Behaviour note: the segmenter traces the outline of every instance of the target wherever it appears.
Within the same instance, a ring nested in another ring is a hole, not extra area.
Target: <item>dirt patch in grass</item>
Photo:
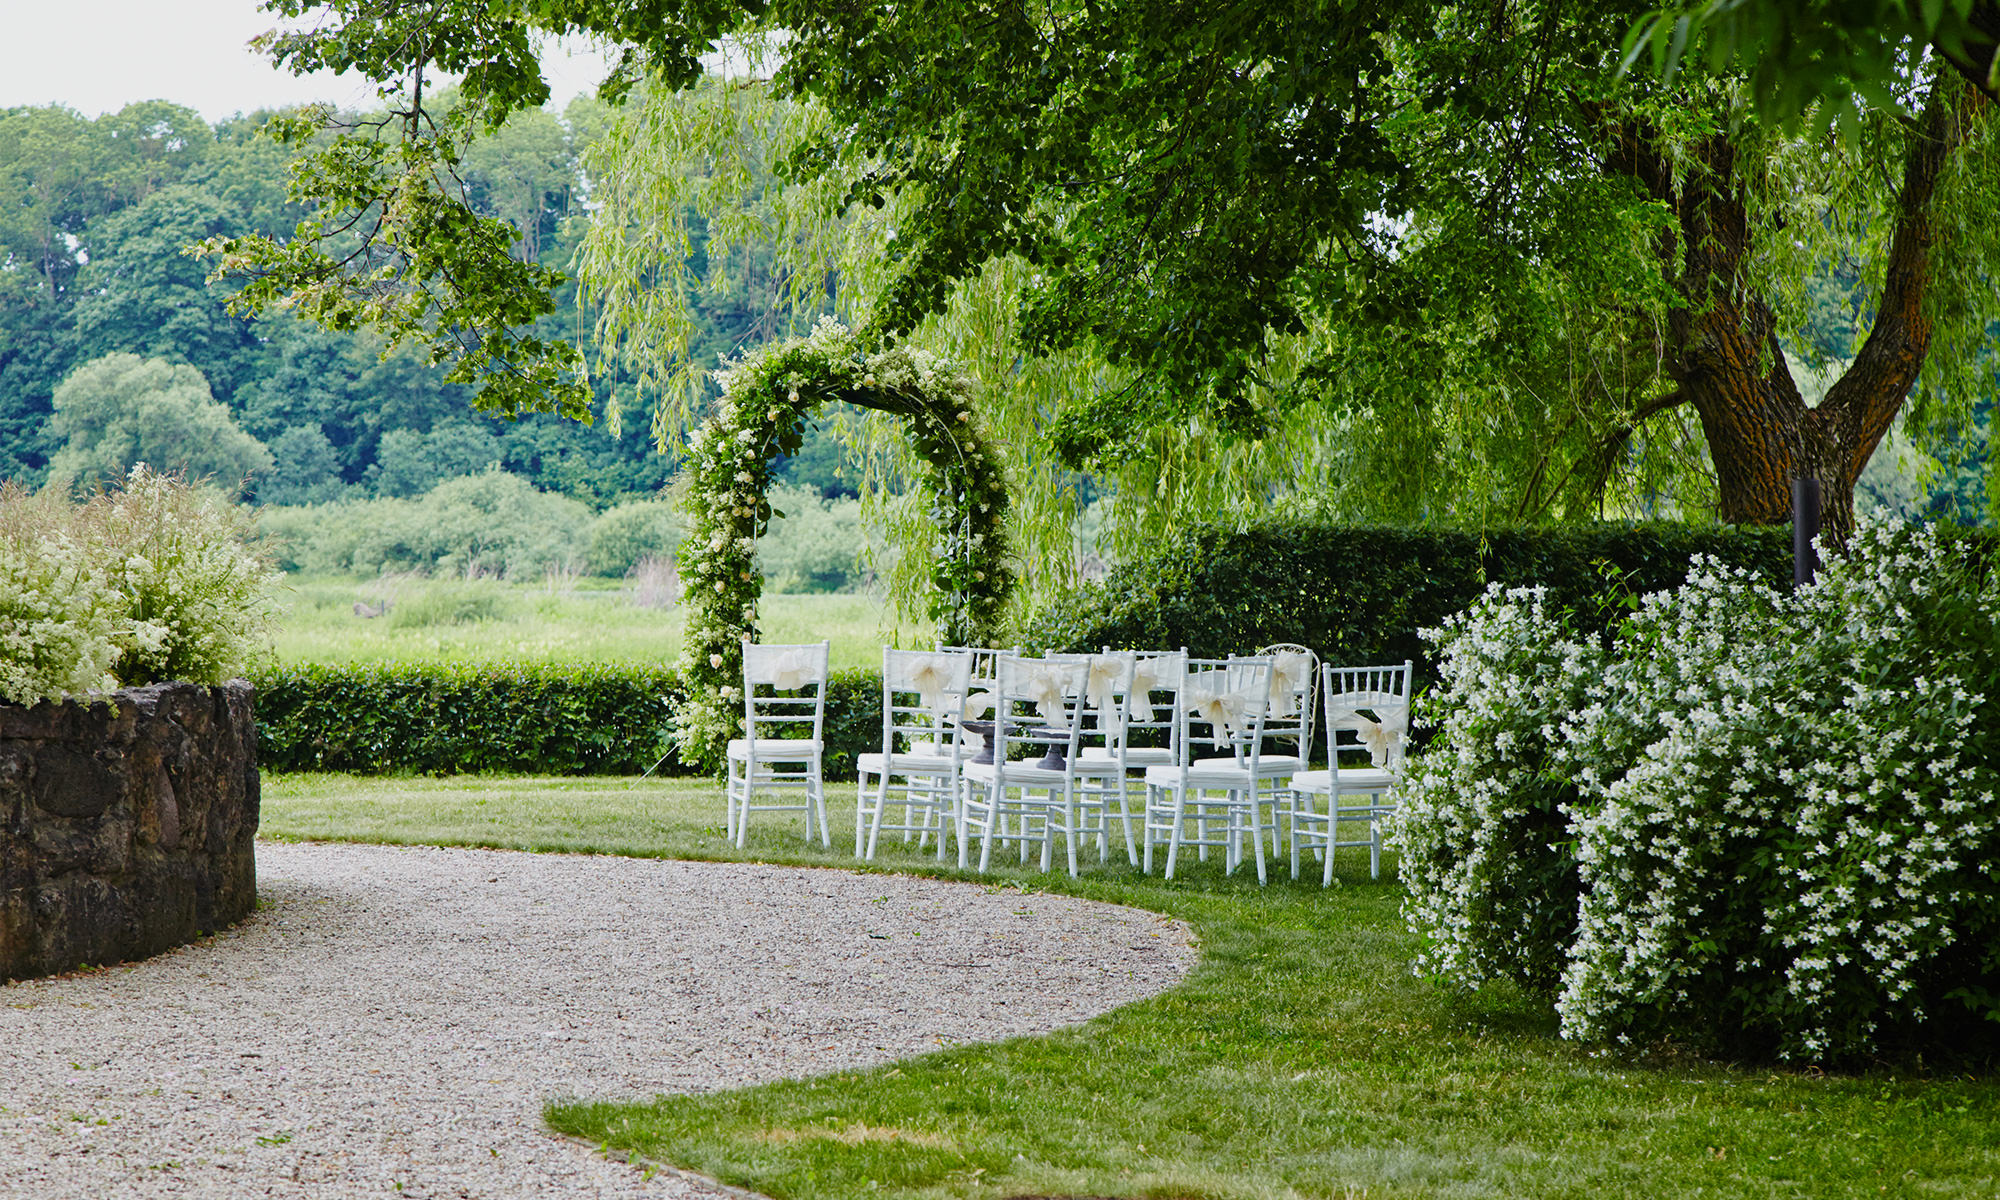
[[[805,1129],[777,1128],[764,1131],[756,1136],[762,1141],[773,1144],[790,1144],[810,1140],[837,1141],[850,1146],[873,1142],[910,1144],[937,1149],[949,1149],[952,1144],[950,1139],[934,1132],[868,1125],[857,1123],[842,1129]]]

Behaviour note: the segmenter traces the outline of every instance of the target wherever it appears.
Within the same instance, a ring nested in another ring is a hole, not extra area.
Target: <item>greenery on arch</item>
[[[829,402],[844,402],[900,416],[921,465],[914,486],[930,499],[929,519],[935,531],[928,611],[946,642],[986,645],[996,634],[1013,577],[1003,529],[1008,494],[1001,471],[970,405],[972,381],[940,356],[906,346],[866,349],[852,330],[826,317],[805,337],[768,346],[716,372],[723,395],[710,419],[691,436],[685,468],[691,526],[681,560],[689,610],[683,666],[689,696],[675,716],[683,760],[715,764],[736,726],[743,639],[754,639],[762,579],[755,563],[755,545],[774,514],[767,497],[773,459],[799,449],[809,415]]]

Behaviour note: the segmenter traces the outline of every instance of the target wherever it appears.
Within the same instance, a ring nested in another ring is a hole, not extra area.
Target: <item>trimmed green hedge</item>
[[[438,774],[508,772],[567,775],[638,774],[661,759],[660,774],[695,774],[672,753],[670,709],[681,688],[677,674],[666,668],[550,665],[313,665],[274,671],[256,680],[260,765],[271,770]],[[880,672],[834,671],[829,688],[824,766],[829,778],[852,778],[857,754],[877,747],[880,737]]]
[[[1702,552],[1750,569],[1774,585],[1789,584],[1792,568],[1790,527],[1694,527],[1678,525],[1608,525],[1577,529],[1468,532],[1411,529],[1374,529],[1283,522],[1244,531],[1198,528],[1040,610],[1023,629],[1025,643],[1048,650],[1087,651],[1102,647],[1187,648],[1199,657],[1219,657],[1278,642],[1302,642],[1330,662],[1357,665],[1427,659],[1418,631],[1466,608],[1491,580],[1514,585],[1546,585],[1559,603],[1575,606],[1587,621],[1605,625],[1628,597],[1680,585],[1692,555]]]

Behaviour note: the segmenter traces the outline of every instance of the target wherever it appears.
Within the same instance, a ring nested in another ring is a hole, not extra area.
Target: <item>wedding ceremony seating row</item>
[[[1304,646],[1280,645],[1229,659],[1190,659],[1184,650],[1024,656],[1017,650],[940,646],[932,652],[884,648],[881,749],[858,758],[855,857],[873,859],[885,831],[946,862],[955,846],[958,866],[988,870],[997,852],[1052,870],[1059,842],[1065,868],[1075,876],[1091,851],[1104,863],[1116,849],[1149,874],[1157,861],[1171,879],[1186,854],[1220,853],[1225,873],[1251,861],[1261,884],[1288,845],[1292,878],[1299,877],[1304,856],[1318,857],[1323,884],[1330,884],[1337,849],[1366,847],[1372,875],[1380,875],[1381,819],[1392,812],[1409,722],[1411,664],[1352,668],[1324,665]],[[768,646],[745,643],[744,737],[728,743],[727,833],[742,847],[752,812],[802,812],[808,836],[830,846],[822,772],[828,645]],[[1330,760],[1316,769],[1309,761],[1323,719]]]

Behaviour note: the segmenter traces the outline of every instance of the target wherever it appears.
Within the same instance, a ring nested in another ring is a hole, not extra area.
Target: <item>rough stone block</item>
[[[0,979],[31,976],[150,955],[242,919],[255,905],[254,838],[262,799],[256,765],[253,696],[249,685],[239,680],[223,687],[165,684],[119,692],[102,702],[22,707],[0,704]]]

